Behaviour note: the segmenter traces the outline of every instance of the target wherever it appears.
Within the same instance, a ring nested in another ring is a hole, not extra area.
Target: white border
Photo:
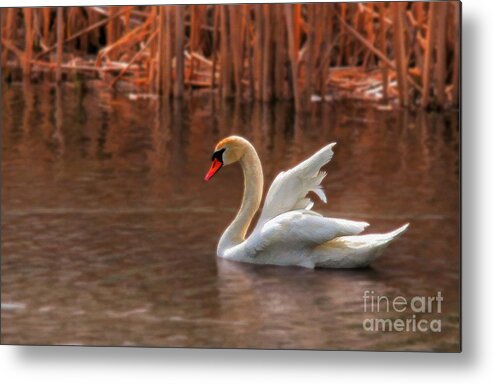
[[[482,0],[463,0],[463,7],[463,262],[463,354],[319,352],[285,351],[257,351],[150,349],[23,347],[0,346],[0,369],[2,381],[6,383],[136,383],[158,382],[225,383],[255,383],[259,382],[308,384],[318,382],[379,384],[383,382],[402,383],[442,382],[451,383],[484,383],[491,379],[493,302],[490,295],[493,291],[493,250],[491,245],[493,204],[493,125],[491,121],[493,110],[493,2]],[[102,4],[98,1],[18,1],[2,0],[1,6],[22,6]],[[152,1],[105,1],[106,4],[160,4],[172,2]]]

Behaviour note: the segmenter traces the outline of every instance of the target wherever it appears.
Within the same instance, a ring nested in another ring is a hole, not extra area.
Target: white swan
[[[241,207],[235,218],[222,235],[217,248],[217,255],[223,258],[250,263],[300,266],[310,268],[320,267],[327,268],[356,268],[366,266],[376,258],[390,242],[407,229],[409,223],[387,234],[378,234],[358,235],[370,224],[366,223],[335,218],[327,218],[311,210],[313,203],[306,195],[313,191],[322,201],[326,202],[326,197],[320,184],[326,174],[319,169],[331,160],[335,143],[327,145],[312,156],[295,167],[278,175],[273,182],[267,194],[262,211],[257,224],[249,237],[244,239],[253,218],[261,203],[263,188],[263,174],[260,160],[252,144],[244,138],[237,136],[231,136],[222,140],[217,144],[212,157],[212,165],[205,177],[206,182],[224,165],[240,162],[244,175],[244,192]]]

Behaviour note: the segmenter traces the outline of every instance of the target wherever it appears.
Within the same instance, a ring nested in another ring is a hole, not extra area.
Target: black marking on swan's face
[[[222,149],[214,152],[212,156],[212,164],[209,170],[205,176],[204,179],[205,181],[209,181],[222,167],[224,165],[223,156],[224,151],[225,153],[225,148]]]
[[[215,151],[212,155],[212,156],[211,160],[214,161],[215,159],[219,161],[222,165],[224,163],[223,158],[223,153],[225,152],[226,148],[222,148],[222,149]]]

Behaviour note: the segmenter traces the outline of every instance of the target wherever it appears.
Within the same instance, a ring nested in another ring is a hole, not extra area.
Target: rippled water
[[[153,100],[130,101],[125,95],[115,95],[97,89],[66,85],[61,89],[43,83],[4,85],[2,93],[3,112],[2,125],[2,343],[222,347],[456,351],[459,347],[459,134],[457,113],[429,114],[379,110],[359,102],[317,105],[310,116],[295,117],[289,104],[247,106],[212,102],[207,94],[197,94],[188,102],[165,107]],[[370,268],[361,270],[327,270],[247,265],[215,258],[216,241],[238,209],[242,191],[242,174],[238,167],[226,167],[209,183],[202,182],[216,141],[232,133],[241,134],[253,141],[263,162],[267,185],[279,171],[299,162],[330,141],[338,142],[324,185],[329,199],[328,206],[319,202],[314,206],[321,214],[370,221],[369,232],[387,231],[409,221],[412,226]],[[417,314],[417,318],[441,320],[441,332],[373,332],[363,329],[365,318],[410,318],[414,312],[364,313],[363,295],[366,290],[390,297],[435,296],[439,290],[444,298],[441,313]]]

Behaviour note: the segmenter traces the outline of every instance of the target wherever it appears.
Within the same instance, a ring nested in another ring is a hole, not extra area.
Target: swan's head
[[[239,136],[230,136],[218,142],[212,155],[212,164],[204,179],[208,181],[225,165],[230,165],[240,160],[243,156],[248,145],[252,145],[247,140]]]

